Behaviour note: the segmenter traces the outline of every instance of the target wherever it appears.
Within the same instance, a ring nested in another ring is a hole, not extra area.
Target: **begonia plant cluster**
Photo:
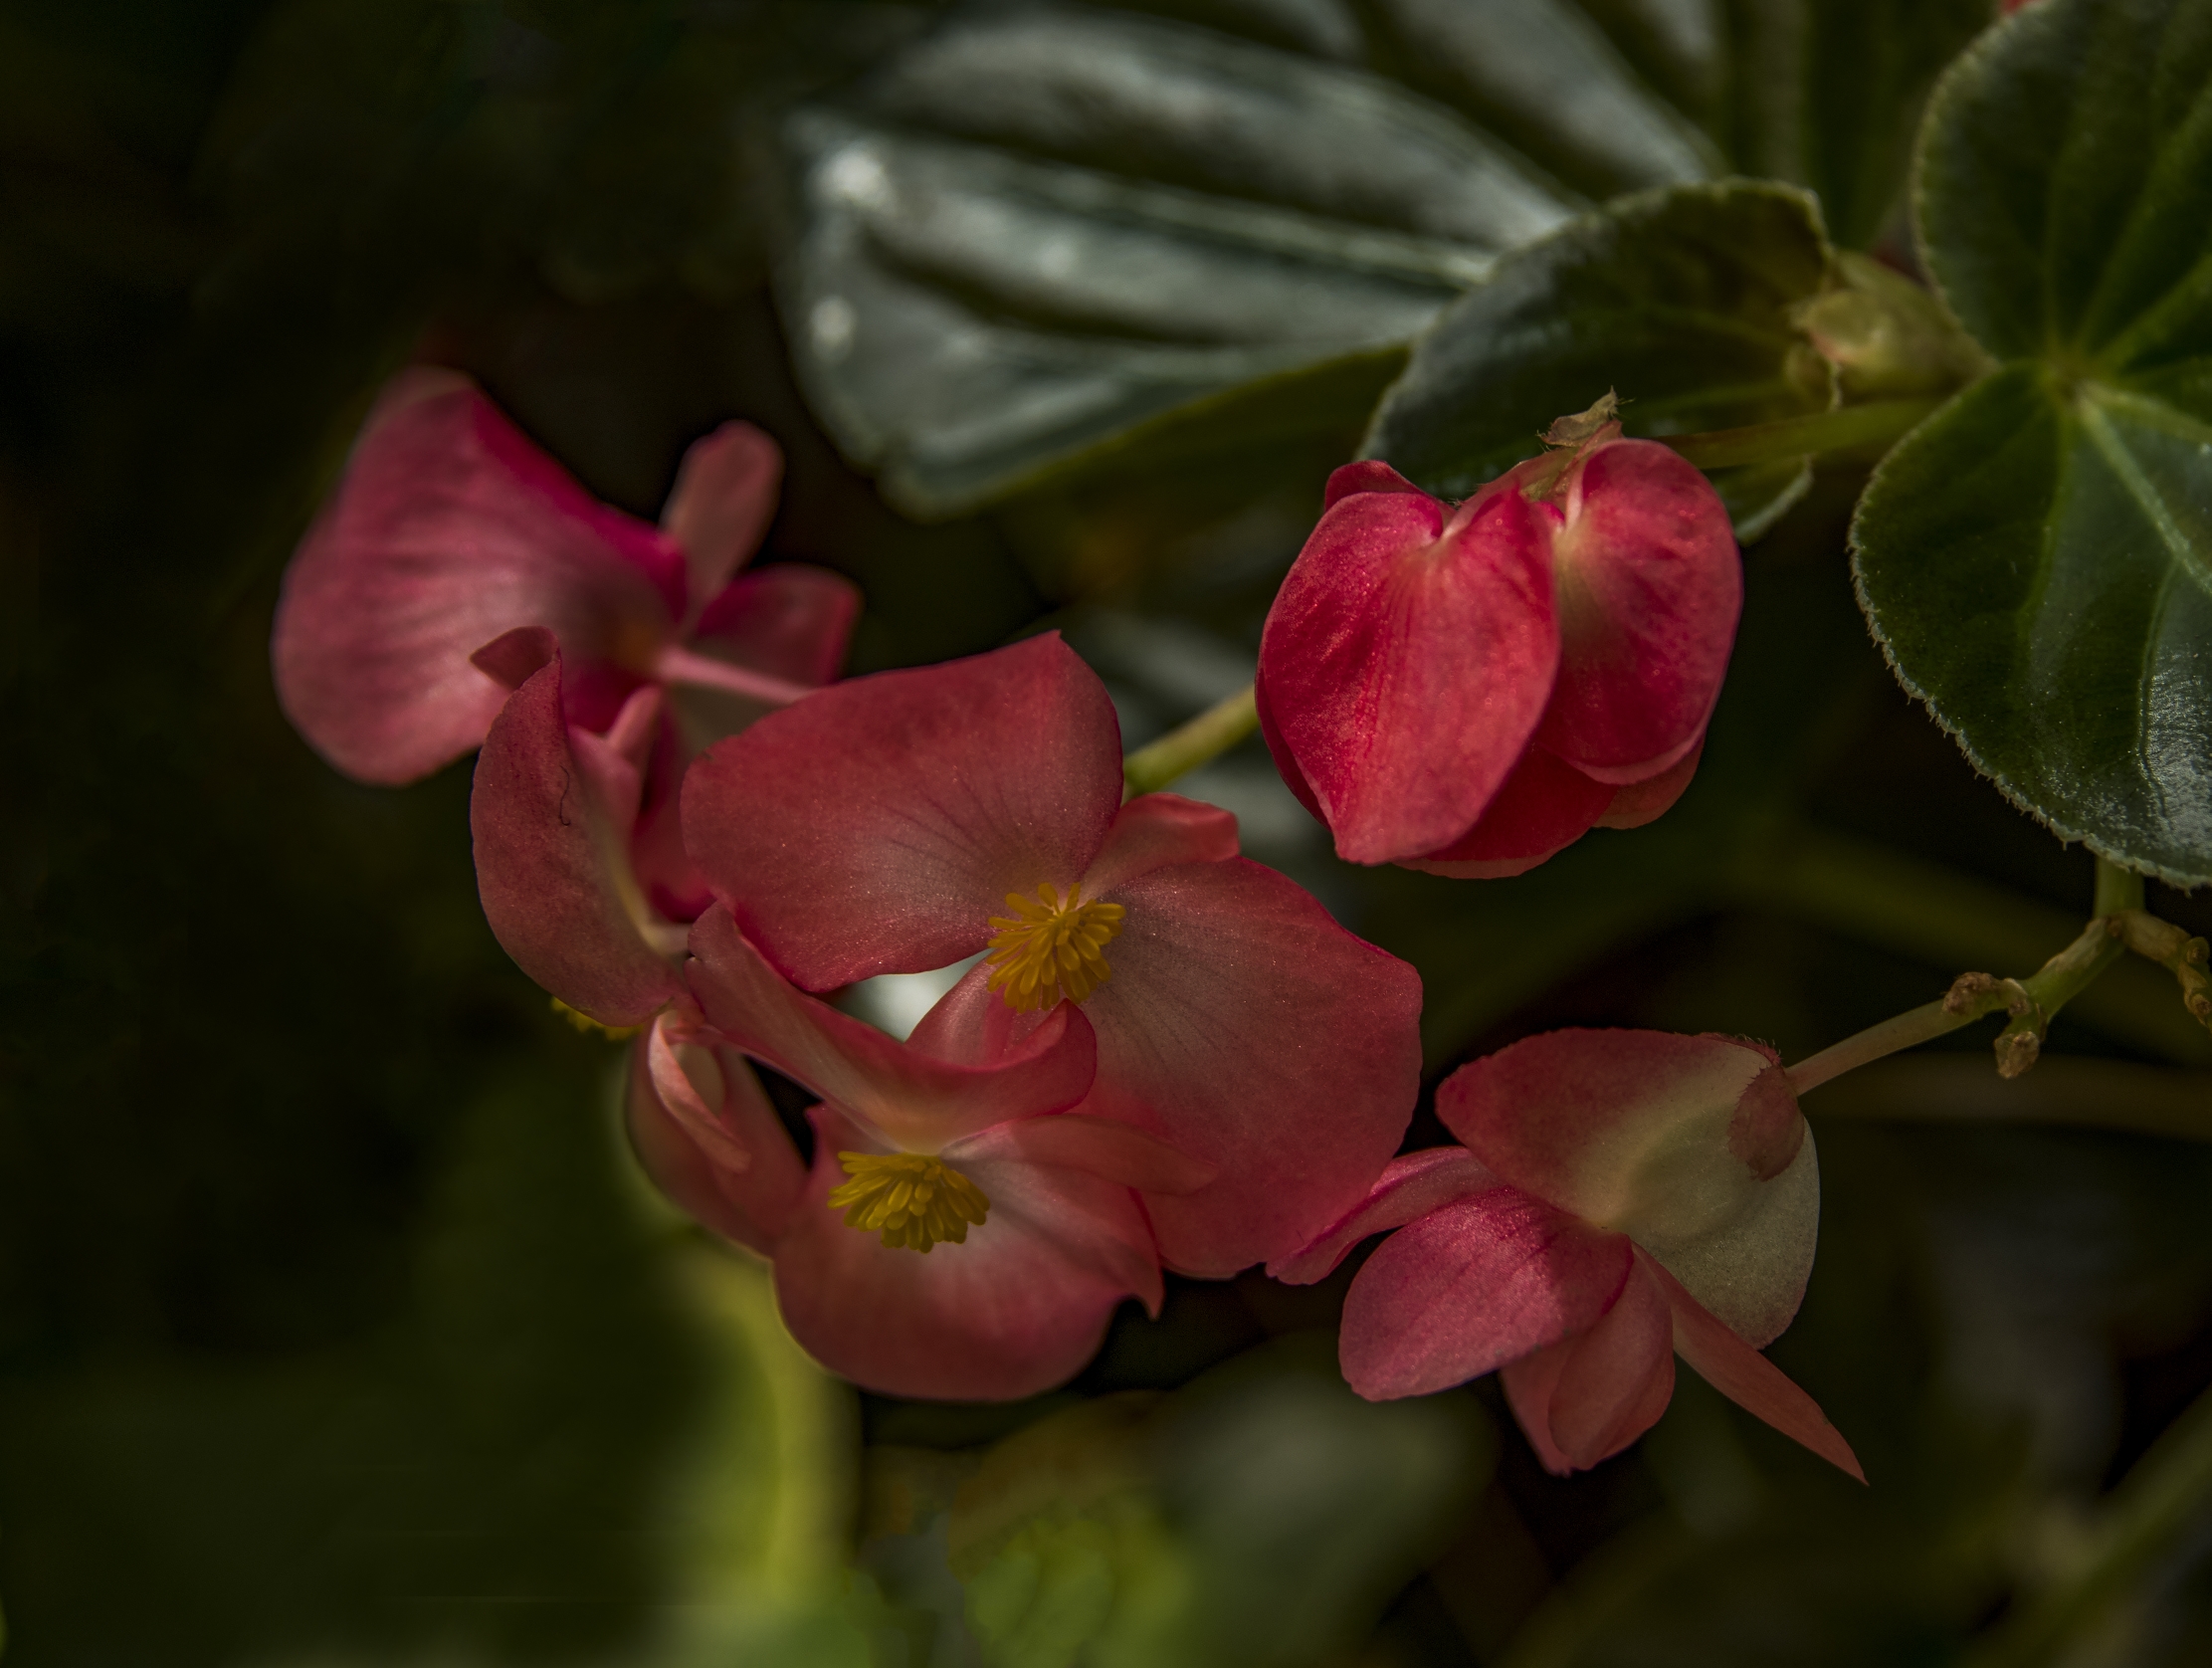
[[[1053,631],[969,659],[837,681],[858,599],[837,577],[782,564],[739,575],[772,512],[780,463],[772,441],[733,423],[693,447],[657,528],[596,502],[457,373],[422,366],[388,387],[291,571],[276,629],[277,684],[292,720],[334,766],[366,781],[404,782],[478,747],[471,820],[485,916],[516,963],[581,1020],[632,1033],[627,1128],[647,1173],[701,1225],[771,1262],[783,1321],[818,1361],[865,1387],[901,1396],[1009,1400],[1056,1386],[1084,1367],[1125,1298],[1158,1310],[1164,1271],[1207,1280],[1262,1265],[1286,1282],[1321,1279],[1362,1240],[1388,1233],[1349,1287],[1341,1344],[1346,1378],[1370,1399],[1425,1393],[1497,1370],[1541,1462],[1563,1473],[1619,1452],[1665,1411],[1678,1355],[1731,1398],[1857,1476],[1858,1462],[1809,1397],[1758,1355],[1795,1316],[1814,1256],[1819,1171],[1789,1078],[1762,1044],[1635,1031],[1554,1031],[1462,1067],[1436,1093],[1457,1146],[1400,1152],[1421,1089],[1420,976],[1346,931],[1300,885],[1242,855],[1230,813],[1166,791],[1127,793],[1116,711],[1098,675]],[[1353,863],[1400,863],[1475,883],[1534,867],[1594,826],[1635,827],[1663,814],[1693,775],[1741,611],[1740,563],[1726,509],[1699,470],[1654,442],[1623,439],[1611,397],[1549,430],[1547,450],[1455,506],[1421,492],[1378,461],[1340,469],[1263,635],[1256,712],[1286,781]],[[964,967],[907,1037],[890,1035],[835,1004],[862,980]],[[807,1132],[778,1119],[754,1062],[807,1092]]]

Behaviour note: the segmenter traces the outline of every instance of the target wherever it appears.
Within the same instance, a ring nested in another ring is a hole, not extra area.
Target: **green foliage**
[[[1169,1397],[1125,1396],[1080,1403],[1019,1431],[980,1456],[952,1460],[892,1449],[878,1453],[876,1487],[883,1532],[864,1548],[863,1561],[899,1608],[879,1613],[878,1637],[904,1640],[915,1667],[961,1661],[964,1648],[985,1668],[1290,1668],[1330,1660],[1365,1634],[1384,1600],[1432,1554],[1448,1514],[1482,1484],[1489,1467],[1489,1434],[1473,1404],[1455,1399],[1372,1405],[1352,1396],[1334,1369],[1332,1339],[1307,1336],[1284,1340],[1227,1362]]]
[[[1536,450],[1535,433],[1549,418],[1583,410],[1610,388],[1621,395],[1626,433],[1663,436],[1746,427],[1827,409],[1835,399],[1832,372],[1804,341],[1793,314],[1830,280],[1830,256],[1814,200],[1785,186],[1732,182],[1681,188],[1625,199],[1502,261],[1494,275],[1445,312],[1417,344],[1402,378],[1387,392],[1362,445],[1363,455],[1384,459],[1433,494],[1459,499]],[[1715,473],[1714,480],[1745,539],[1761,533],[1811,484],[1810,460],[1792,459]]]
[[[2053,0],[2016,16],[1957,65],[1931,105],[1915,189],[1928,263],[1956,316],[2003,368],[1940,412],[1890,455],[1869,489],[1853,532],[1864,607],[1902,677],[2000,788],[2059,832],[2132,867],[2192,886],[2212,876],[2212,7],[2195,0]]]
[[[788,124],[800,229],[781,295],[804,387],[839,444],[911,513],[943,516],[1057,479],[1167,416],[1212,400],[1224,411],[1259,406],[1302,434],[1357,430],[1374,390],[1322,381],[1326,398],[1285,408],[1275,389],[1313,393],[1301,369],[1400,346],[1494,263],[1604,199],[1742,171],[1776,174],[1836,193],[1849,241],[1872,241],[1898,198],[1911,114],[1944,57],[1979,20],[1970,0],[1874,7],[1773,0],[1724,10],[1628,0],[1393,0],[1359,8],[1315,0],[1304,5],[1011,6],[960,11],[851,87],[795,111]],[[1738,495],[1769,505],[1799,473],[1790,465]],[[1500,416],[1523,430],[1589,400]]]

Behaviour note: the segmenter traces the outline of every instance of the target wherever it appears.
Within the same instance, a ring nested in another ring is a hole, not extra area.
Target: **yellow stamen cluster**
[[[988,919],[996,934],[990,940],[988,988],[999,991],[1016,1011],[1032,1011],[1051,1006],[1064,996],[1080,1003],[1110,975],[1103,947],[1119,934],[1125,912],[1121,905],[1080,901],[1075,888],[1064,893],[1048,885],[1039,885],[1035,899],[1011,893],[1006,898],[1014,916]]]
[[[885,1247],[910,1249],[926,1254],[938,1241],[964,1242],[969,1226],[985,1222],[989,1199],[973,1181],[935,1157],[903,1152],[881,1154],[840,1151],[839,1162],[851,1179],[839,1185],[826,1198],[830,1208],[845,1210],[845,1224],[863,1231],[880,1231]]]

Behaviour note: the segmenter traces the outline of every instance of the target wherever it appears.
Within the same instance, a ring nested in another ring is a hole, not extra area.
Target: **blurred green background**
[[[1335,1380],[1329,1335],[1343,1288],[1174,1282],[1159,1321],[1123,1314],[1100,1358],[1068,1391],[1006,1408],[939,1407],[851,1394],[783,1340],[759,1268],[709,1244],[652,1199],[624,1152],[611,1111],[620,1053],[559,1023],[484,928],[468,859],[466,763],[397,793],[342,781],[285,726],[269,688],[267,635],[282,568],[380,378],[417,352],[465,367],[597,494],[650,516],[687,442],[729,415],[772,431],[790,468],[764,557],[827,563],[866,592],[853,671],[944,659],[1057,624],[1110,681],[1133,744],[1247,679],[1261,615],[1392,361],[1355,351],[1272,427],[1234,404],[1061,469],[1082,437],[999,458],[986,508],[958,515],[917,465],[894,510],[811,414],[781,324],[811,225],[791,185],[785,113],[927,36],[926,5],[560,0],[7,0],[0,4],[0,1608],[20,1667],[538,1663],[1590,1665],[1944,1663],[2064,1568],[2087,1512],[2212,1378],[2212,1150],[2147,1129],[2201,1129],[2212,1049],[2150,969],[2124,967],[2059,1020],[2045,1065],[2000,1107],[1978,1032],[1812,1096],[1826,1178],[1822,1251],[1803,1316],[1772,1352],[1858,1447],[1874,1486],[1861,1491],[1684,1374],[1672,1410],[1638,1449],[1571,1481],[1539,1472],[1489,1382],[1416,1404],[1363,1405]],[[1747,556],[1748,604],[1735,664],[1693,794],[1650,830],[1596,834],[1525,879],[1479,885],[1341,868],[1251,744],[1185,784],[1239,812],[1249,845],[1425,974],[1430,1074],[1537,1028],[1613,1022],[1759,1035],[1793,1058],[1936,992],[1962,967],[2027,972],[2087,914],[2091,866],[2004,805],[1893,685],[1854,607],[1840,539],[1859,477],[1836,469]],[[2206,1526],[2165,1537],[2074,1641],[2087,1661],[2188,1665],[2212,1654]],[[1368,8],[1229,1],[1149,8],[1289,51],[1355,20],[1335,59],[1398,75]],[[2153,889],[2153,907],[2203,933],[2212,907]],[[1558,155],[1561,200],[1615,186]]]

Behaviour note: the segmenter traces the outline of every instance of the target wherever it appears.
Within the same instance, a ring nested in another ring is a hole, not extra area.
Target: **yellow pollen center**
[[[1062,892],[1049,885],[1039,885],[1035,899],[1011,892],[1005,899],[1014,916],[988,919],[996,934],[990,940],[988,988],[1000,991],[1016,1011],[1034,1011],[1056,1004],[1063,996],[1080,1003],[1110,976],[1103,947],[1120,933],[1125,911],[1121,905],[1080,901],[1075,889]]]
[[[831,1208],[845,1210],[845,1224],[863,1231],[880,1231],[885,1247],[910,1249],[926,1254],[938,1241],[964,1242],[969,1226],[984,1223],[990,1201],[973,1181],[935,1157],[904,1152],[880,1154],[840,1151],[839,1162],[850,1178],[830,1192],[826,1201]]]

